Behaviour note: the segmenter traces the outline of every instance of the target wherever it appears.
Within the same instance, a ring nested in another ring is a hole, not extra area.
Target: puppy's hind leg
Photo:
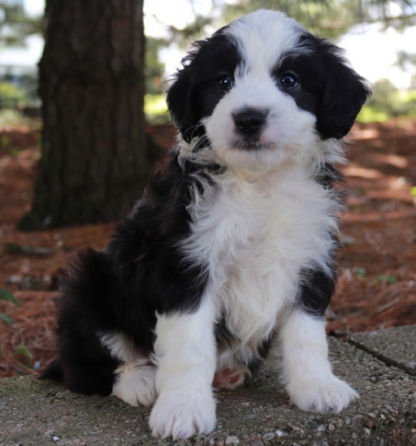
[[[198,309],[192,313],[177,313],[166,315],[158,315],[156,330],[155,354],[157,363],[156,388],[158,396],[150,418],[150,425],[153,435],[160,437],[187,438],[195,434],[208,433],[214,429],[216,420],[215,407],[212,384],[216,366],[216,347],[214,335],[214,304],[206,294],[202,299]]]

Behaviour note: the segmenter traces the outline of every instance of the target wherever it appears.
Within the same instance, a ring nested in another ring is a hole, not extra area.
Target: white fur
[[[292,50],[296,45],[299,35],[304,33],[304,29],[293,19],[287,17],[284,13],[278,11],[260,10],[255,12],[248,14],[231,23],[225,30],[226,33],[236,38],[239,45],[239,49],[244,58],[244,67],[245,71],[255,71],[259,73],[271,72],[282,53]]]
[[[149,359],[140,357],[142,356],[134,347],[133,342],[120,333],[109,333],[99,335],[102,344],[109,349],[112,356],[123,362],[123,365],[116,370],[117,378],[112,390],[112,395],[117,397],[129,404],[133,406],[138,406],[138,404],[149,406],[153,403],[156,398],[155,379],[156,369],[154,365],[149,362]]]
[[[207,185],[200,197],[195,190],[192,235],[183,244],[183,248],[192,261],[209,265],[210,286],[215,295],[216,319],[225,314],[226,327],[236,339],[229,347],[218,352],[218,370],[240,368],[240,362],[249,362],[258,356],[258,344],[269,338],[277,327],[279,314],[288,314],[281,336],[284,354],[284,377],[293,402],[303,409],[325,411],[329,409],[339,411],[358,395],[352,389],[333,375],[327,357],[327,346],[323,321],[318,321],[301,311],[292,312],[299,288],[299,272],[305,268],[318,268],[329,273],[330,256],[333,246],[332,234],[337,232],[337,214],[339,204],[334,194],[317,184],[314,177],[321,163],[342,160],[340,145],[337,141],[321,141],[315,130],[316,116],[298,108],[293,98],[281,92],[270,75],[271,68],[282,54],[293,46],[299,34],[299,25],[278,13],[261,12],[245,17],[244,21],[253,20],[251,28],[239,26],[244,22],[236,21],[227,31],[237,38],[245,58],[245,69],[235,72],[235,86],[218,103],[213,114],[203,120],[210,146],[210,153],[202,151],[196,156],[185,142],[180,145],[181,155],[186,158],[198,156],[228,167],[224,175],[213,178],[218,191],[211,194]],[[239,136],[234,126],[232,115],[245,107],[267,111],[267,120],[256,147],[251,150],[240,150],[237,145]]]
[[[295,21],[278,12],[258,11],[232,23],[226,32],[238,40],[240,52],[244,55],[244,68],[235,73],[234,87],[218,104],[213,114],[203,120],[208,138],[221,161],[226,165],[242,171],[250,170],[260,173],[280,166],[288,160],[299,163],[314,158],[317,163],[323,155],[315,129],[316,116],[298,108],[293,98],[279,90],[271,74],[272,69],[281,56],[295,45],[300,33],[303,31]],[[266,126],[259,138],[260,150],[238,150],[239,136],[235,133],[232,113],[245,108],[260,109],[268,113]],[[251,26],[247,28],[247,21]]]
[[[181,157],[213,161],[228,168],[222,176],[217,175],[211,180],[217,184],[217,191],[211,193],[207,185],[202,194],[196,191],[192,214],[194,220],[191,237],[183,242],[183,249],[194,263],[209,264],[209,273],[215,295],[217,318],[225,313],[227,329],[239,340],[231,346],[232,352],[222,351],[219,356],[219,368],[230,368],[237,361],[248,362],[256,357],[258,344],[269,337],[276,327],[278,313],[294,304],[298,291],[299,273],[302,268],[318,267],[327,272],[333,243],[331,236],[337,230],[336,212],[340,207],[334,194],[318,185],[314,178],[322,162],[342,160],[339,141],[323,142],[316,133],[314,115],[297,107],[295,100],[277,88],[270,72],[280,56],[294,46],[301,29],[296,22],[277,12],[259,11],[234,22],[227,31],[231,36],[236,37],[245,60],[244,69],[235,72],[235,85],[218,103],[212,115],[203,120],[210,146],[209,150],[192,153],[192,147],[182,141],[180,148]],[[258,147],[248,150],[238,149],[238,133],[234,128],[233,114],[246,107],[267,110],[267,122],[260,135]]]
[[[260,341],[268,338],[276,326],[277,316],[282,309],[293,304],[297,294],[300,268],[318,266],[325,270],[328,264],[328,255],[333,243],[329,233],[336,229],[336,219],[332,212],[337,205],[329,193],[315,183],[308,175],[308,170],[298,166],[288,170],[273,171],[257,180],[236,175],[232,178],[229,173],[219,180],[220,191],[197,210],[197,218],[190,238],[184,242],[183,248],[193,261],[209,265],[212,288],[216,293],[217,319],[222,312],[226,314],[227,327],[239,340],[232,355],[245,362],[252,360]],[[223,355],[219,367],[232,367]]]
[[[158,316],[156,331],[155,357],[157,364],[156,388],[159,395],[152,411],[149,423],[152,430],[152,435],[160,437],[187,438],[195,434],[208,433],[214,429],[216,420],[215,409],[215,403],[212,386],[216,363],[216,352],[214,334],[214,307],[211,294],[207,293],[197,311],[191,314],[175,314],[168,316]]]
[[[333,375],[328,357],[328,350],[324,320],[317,319],[301,311],[297,310],[282,319],[282,327],[280,335],[283,363],[283,370],[282,377],[292,401],[302,410],[324,412],[330,411],[339,412],[346,407],[351,401],[360,396],[350,386]]]
[[[102,344],[109,349],[112,356],[126,363],[135,363],[139,355],[134,346],[133,342],[121,333],[116,333],[112,332],[114,333],[100,334],[99,333],[99,337]]]
[[[134,364],[128,364],[120,367],[115,371],[118,375],[117,380],[113,387],[112,395],[117,397],[129,404],[133,406],[137,406],[141,404],[145,406],[150,406],[156,400],[156,388],[155,384],[156,372],[156,367],[147,363],[146,361],[139,361]]]

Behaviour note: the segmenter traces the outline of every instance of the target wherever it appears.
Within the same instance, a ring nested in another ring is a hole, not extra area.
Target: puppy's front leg
[[[297,308],[285,319],[281,333],[281,343],[283,359],[283,379],[292,402],[302,410],[324,412],[330,411],[338,412],[347,407],[350,401],[359,396],[348,384],[333,375],[328,357],[328,350],[324,319],[315,317]]]
[[[160,437],[187,438],[195,434],[208,433],[214,429],[216,421],[215,402],[213,395],[212,384],[216,366],[216,347],[214,335],[214,305],[209,297],[205,296],[198,309],[192,313],[178,313],[166,315],[159,315],[156,327],[156,336],[155,351],[158,368],[156,378],[156,387],[158,396],[150,418],[150,425],[153,435]]]

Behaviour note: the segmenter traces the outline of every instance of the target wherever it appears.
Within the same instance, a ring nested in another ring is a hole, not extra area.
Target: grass
[[[12,127],[17,126],[24,125],[29,127],[34,130],[39,130],[41,127],[41,122],[40,118],[24,117],[18,110],[12,109],[0,109],[0,129],[10,126]]]
[[[374,110],[372,107],[368,106],[364,106],[360,112],[356,119],[358,122],[363,123],[379,122],[383,123],[389,120],[390,118],[389,114],[385,112]]]
[[[165,97],[166,96],[162,94],[158,95],[151,95],[147,94],[149,95],[145,95],[145,101],[144,108],[147,121],[152,124],[170,124],[171,122],[166,103]]]

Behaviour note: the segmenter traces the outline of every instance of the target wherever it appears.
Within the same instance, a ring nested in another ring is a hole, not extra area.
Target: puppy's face
[[[268,11],[258,11],[233,22],[206,40],[195,43],[195,50],[188,55],[183,69],[179,71],[176,80],[168,92],[168,105],[175,121],[179,127],[184,139],[189,142],[195,137],[206,137],[211,148],[225,165],[244,170],[262,170],[276,167],[288,160],[298,162],[317,156],[320,149],[319,140],[342,137],[347,134],[369,92],[362,78],[346,65],[338,48],[309,34],[293,20],[278,12]]]

